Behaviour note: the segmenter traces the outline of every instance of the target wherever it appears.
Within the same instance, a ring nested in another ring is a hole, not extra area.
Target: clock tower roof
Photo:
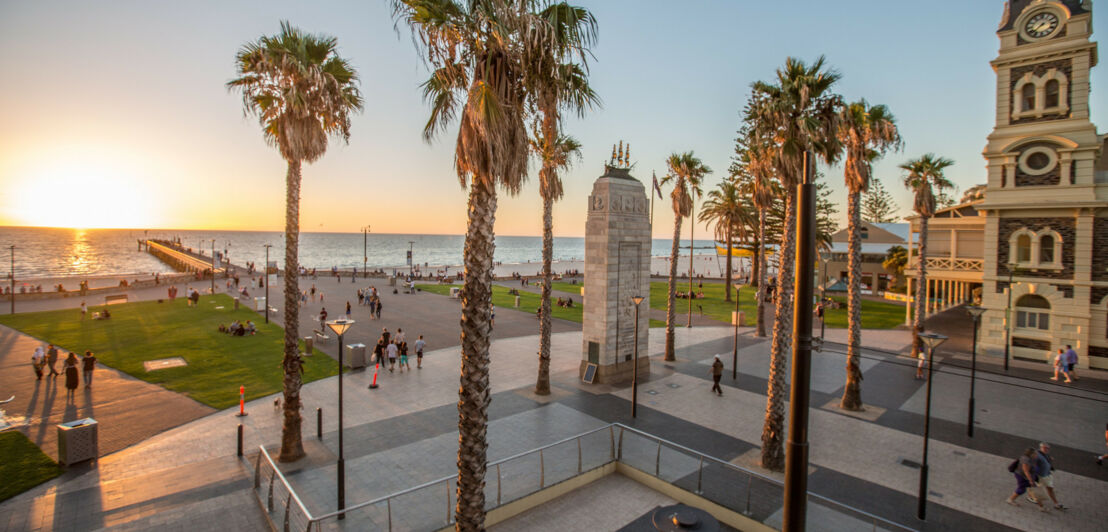
[[[1015,23],[1023,11],[1030,7],[1047,3],[1060,4],[1067,8],[1071,16],[1083,14],[1091,12],[1091,2],[1088,0],[1053,0],[1049,2],[1042,0],[1007,0],[1005,4],[1005,10],[998,32],[1010,30],[1014,29]]]

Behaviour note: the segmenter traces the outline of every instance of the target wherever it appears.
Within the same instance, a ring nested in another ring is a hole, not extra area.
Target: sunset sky
[[[301,226],[304,231],[357,231],[365,224],[382,233],[464,233],[466,196],[453,172],[454,128],[427,145],[419,135],[429,113],[417,87],[428,75],[404,26],[395,31],[386,0],[299,2],[192,1],[34,2],[3,0],[0,13],[0,225],[279,230],[283,227],[285,162],[264,143],[255,119],[243,117],[240,98],[223,87],[234,75],[234,54],[243,43],[278,31],[279,20],[286,20],[306,31],[332,35],[361,76],[367,109],[354,118],[349,146],[334,140],[322,161],[304,167]],[[726,176],[741,110],[754,80],[769,79],[789,55],[811,61],[822,53],[844,76],[837,90],[846,98],[887,104],[898,119],[906,147],[876,165],[876,173],[905,209],[910,203],[896,165],[929,151],[957,161],[948,176],[963,190],[984,180],[983,146],[994,121],[995,77],[988,63],[999,48],[995,33],[1003,8],[1003,0],[909,2],[867,1],[824,2],[577,0],[597,16],[600,34],[590,79],[605,105],[583,119],[567,119],[565,130],[583,143],[583,159],[565,178],[566,197],[555,208],[556,235],[583,236],[586,197],[616,141],[630,142],[635,176],[649,184],[652,169],[663,175],[665,156],[674,151],[694,150],[714,171],[707,183],[713,186]],[[496,230],[501,235],[541,235],[536,169],[519,198],[501,198]],[[664,237],[672,225],[668,202],[658,202],[654,236]],[[1092,70],[1093,95],[1108,89],[1108,70],[1103,65]],[[1108,128],[1102,96],[1092,100],[1092,121]],[[832,187],[842,190],[841,167],[825,170]],[[1093,27],[1106,28],[1105,6],[1099,6]]]

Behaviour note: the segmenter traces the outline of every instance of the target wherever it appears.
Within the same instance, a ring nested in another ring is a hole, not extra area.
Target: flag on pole
[[[652,172],[653,178],[653,187],[657,194],[659,199],[664,199],[663,194],[660,188],[659,182],[657,178],[655,173]]]

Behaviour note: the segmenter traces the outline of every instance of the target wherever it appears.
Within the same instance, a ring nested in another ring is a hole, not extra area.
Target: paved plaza
[[[931,530],[1099,530],[1108,519],[1108,472],[1092,463],[1092,454],[1103,451],[1102,428],[1107,408],[1099,375],[1088,375],[1080,389],[991,372],[996,361],[984,361],[977,382],[977,429],[973,440],[964,435],[968,381],[964,353],[939,354],[933,393],[929,520],[923,524],[914,518],[919,470],[903,463],[920,461],[924,381],[913,380],[914,362],[901,355],[911,341],[906,331],[865,331],[863,396],[868,410],[858,414],[842,412],[835,406],[843,388],[845,349],[833,343],[813,358],[810,490],[912,528]],[[552,395],[534,396],[537,340],[534,316],[504,308],[498,312],[491,352],[490,460],[497,460],[616,421],[766,475],[756,467],[764,410],[769,343],[741,327],[738,380],[730,379],[732,327],[677,327],[677,362],[663,363],[664,329],[652,329],[648,350],[653,361],[650,379],[639,388],[639,418],[630,419],[629,386],[585,385],[577,379],[582,339],[578,324],[562,322],[553,338]],[[235,426],[243,423],[248,454],[262,444],[274,454],[281,429],[272,396],[247,403],[247,418],[234,417],[234,409],[178,419],[160,417],[174,408],[109,420],[107,412],[124,401],[93,404],[107,436],[123,429],[142,436],[103,455],[97,463],[76,466],[62,476],[0,504],[0,530],[193,529],[264,529],[266,524],[252,493],[252,469],[236,458]],[[373,371],[356,371],[345,375],[345,446],[349,505],[455,473],[459,352],[456,337],[457,302],[427,293],[394,295],[386,292],[386,314],[382,327],[402,327],[435,339],[420,371],[379,374],[380,389],[367,390]],[[310,456],[285,470],[315,516],[334,510],[334,459],[337,455],[337,376],[305,385],[303,436]],[[614,529],[671,500],[617,474],[501,524],[496,530],[541,529],[558,510],[593,495],[643,491],[642,498],[609,497],[581,508],[596,508],[596,530]],[[1071,510],[1044,514],[1003,504],[1015,484],[1005,467],[1020,449],[1041,440],[1050,441],[1060,470],[1056,477],[1059,497]],[[30,369],[18,366],[35,341],[8,330],[4,331],[2,379],[32,380]],[[773,526],[780,523],[780,494],[761,489],[753,516]],[[709,393],[708,363],[719,353],[727,364],[722,398]],[[355,310],[355,338],[375,336],[380,329]],[[411,503],[408,511],[428,505],[446,517],[445,498]],[[129,387],[181,397],[162,389],[118,375]],[[529,478],[527,473],[506,474],[504,490]],[[315,409],[323,409],[323,439],[315,439]],[[398,508],[396,520],[415,526],[419,519]],[[551,475],[568,474],[564,464],[550,458]],[[845,331],[828,330],[828,342],[845,340]],[[566,526],[593,522],[580,512]],[[678,468],[667,473],[677,480],[690,472]],[[97,378],[110,382],[113,370],[103,369]],[[301,330],[312,326],[310,304]],[[335,283],[330,286],[338,298],[344,285]]]

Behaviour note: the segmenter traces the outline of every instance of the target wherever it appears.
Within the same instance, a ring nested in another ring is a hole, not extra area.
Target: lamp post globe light
[[[633,418],[637,416],[637,384],[639,341],[639,309],[644,297],[640,296],[633,296],[630,300],[634,303],[635,309],[635,329],[634,333],[635,337],[634,346],[632,383],[632,405],[631,414]]]
[[[1008,372],[1009,366],[1011,340],[1012,318],[1011,314],[1012,310],[1012,289],[1013,277],[1017,264],[1013,263],[1007,263],[1008,270],[1007,305],[1005,315],[1005,341],[1004,364],[1004,370]]]
[[[265,293],[265,303],[264,301],[265,309],[265,323],[269,323],[269,305],[268,301],[269,291],[269,274],[268,270],[269,256],[269,250],[272,245],[270,244],[264,244],[265,252],[264,277]]]
[[[926,398],[924,432],[922,464],[921,462],[917,512],[918,519],[925,521],[928,478],[928,455],[929,433],[933,368],[933,355],[936,348],[948,339],[947,336],[931,332],[923,332],[919,336],[928,348],[928,370],[926,390]]]
[[[345,318],[341,318],[326,323],[327,327],[337,335],[339,354],[338,404],[338,442],[337,477],[337,509],[342,511],[345,507],[345,478],[343,444],[343,370],[344,364],[343,335],[356,322]],[[338,519],[344,519],[345,514],[339,514]]]
[[[971,360],[971,384],[968,405],[967,436],[973,438],[975,405],[975,383],[976,361],[976,351],[979,325],[980,319],[986,309],[982,307],[974,305],[965,306],[967,313],[972,317],[974,325]]]
[[[737,365],[738,361],[737,357],[738,349],[739,310],[739,297],[741,286],[741,284],[737,283],[733,285],[736,291],[734,316],[733,349],[733,380],[737,380]]]

